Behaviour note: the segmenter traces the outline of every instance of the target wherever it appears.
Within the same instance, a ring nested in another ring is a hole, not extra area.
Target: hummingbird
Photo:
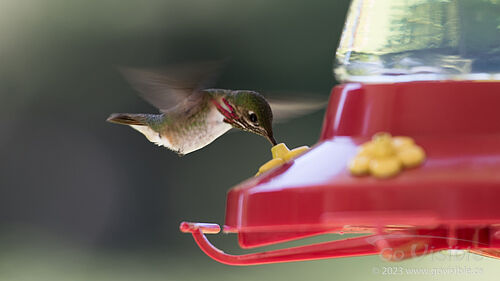
[[[205,86],[213,81],[220,64],[210,62],[196,65],[183,65],[163,70],[148,70],[128,68],[119,69],[144,100],[159,109],[159,114],[125,113],[113,113],[107,118],[108,122],[127,125],[140,132],[152,143],[168,148],[181,156],[203,148],[228,131],[233,128],[257,134],[267,139],[273,146],[277,144],[273,134],[273,108],[278,117],[288,118],[306,113],[322,107],[325,103],[316,101],[274,102],[274,105],[258,92],[249,90],[212,89]]]

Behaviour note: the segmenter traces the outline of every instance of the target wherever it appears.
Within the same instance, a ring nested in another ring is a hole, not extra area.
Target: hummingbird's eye
[[[258,119],[257,121],[257,115],[253,112],[249,112],[249,120],[253,123],[257,123]]]

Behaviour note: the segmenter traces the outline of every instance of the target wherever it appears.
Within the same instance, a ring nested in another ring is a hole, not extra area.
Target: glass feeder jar
[[[353,0],[350,7],[340,43],[336,53],[336,63],[334,69],[337,79],[343,82],[392,82],[430,80],[500,80],[500,0],[403,0],[399,1],[379,0]]]

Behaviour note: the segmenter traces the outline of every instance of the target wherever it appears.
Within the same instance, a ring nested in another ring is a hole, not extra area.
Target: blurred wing
[[[271,108],[273,113],[273,122],[276,123],[284,122],[290,119],[294,118],[311,113],[320,109],[326,106],[327,101],[318,99],[300,99],[284,100],[280,100],[268,99]]]
[[[163,112],[185,100],[189,96],[196,94],[200,94],[199,90],[209,87],[214,83],[222,64],[221,62],[204,62],[206,63],[185,64],[157,70],[151,69],[120,68],[120,71],[129,82],[139,93],[142,98]]]

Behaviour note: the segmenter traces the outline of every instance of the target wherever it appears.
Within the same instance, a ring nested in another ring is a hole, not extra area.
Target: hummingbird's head
[[[231,95],[227,98],[232,102],[237,117],[231,120],[228,120],[230,124],[234,127],[260,135],[268,139],[275,146],[277,143],[274,138],[272,128],[273,114],[270,106],[264,97],[260,94],[254,91],[241,90],[239,91],[233,91]]]

